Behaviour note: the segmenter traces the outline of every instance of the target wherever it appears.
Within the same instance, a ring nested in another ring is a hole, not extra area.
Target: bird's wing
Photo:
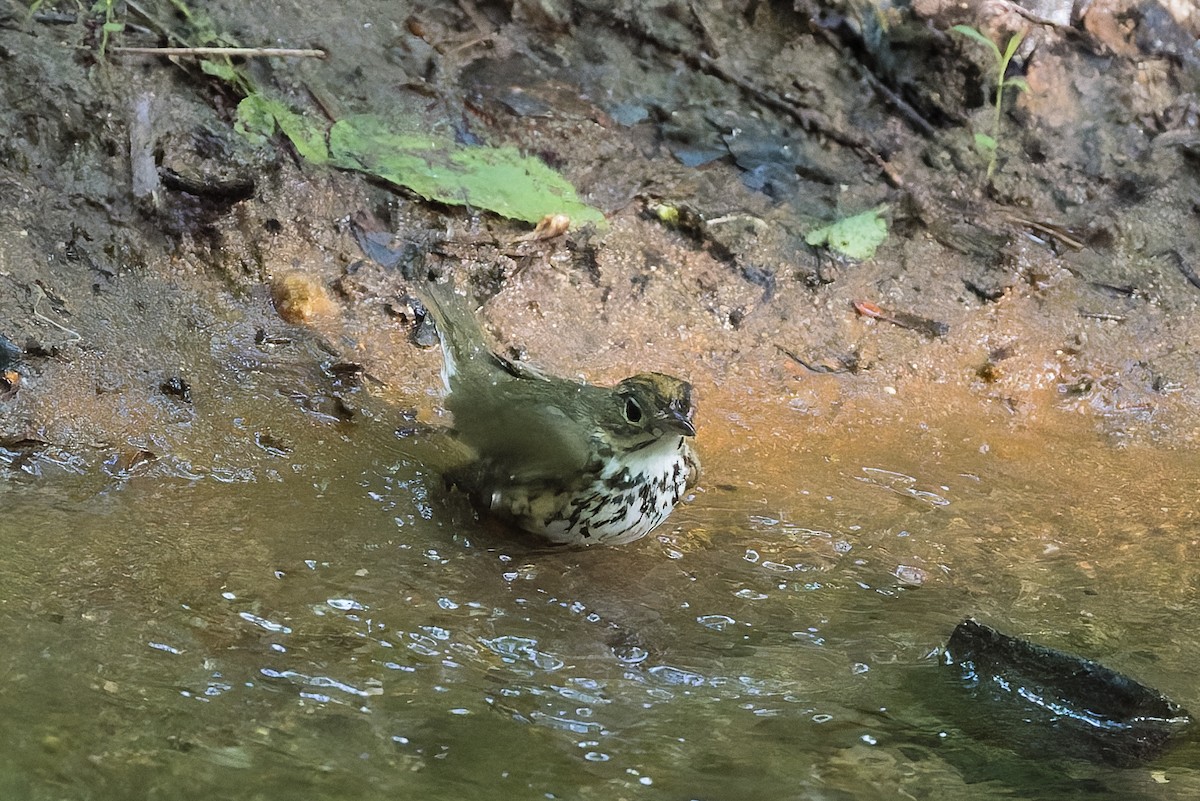
[[[474,450],[498,481],[569,483],[583,479],[591,461],[591,428],[570,417],[559,407],[549,403],[506,397],[495,403],[481,402],[454,403],[452,396],[450,406],[455,418],[454,427],[463,443]]]

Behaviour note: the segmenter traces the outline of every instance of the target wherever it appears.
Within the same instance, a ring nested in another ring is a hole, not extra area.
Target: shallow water
[[[381,437],[368,426],[330,444],[322,460],[242,481],[61,476],[33,479],[12,471],[3,492],[0,622],[0,797],[28,799],[227,798],[803,798],[1193,798],[1200,792],[1195,745],[1186,743],[1156,766],[1123,770],[1019,752],[973,738],[943,710],[936,650],[963,616],[1104,662],[1168,693],[1186,707],[1200,708],[1195,506],[1200,462],[1194,453],[1113,448],[1066,423],[1050,432],[862,425],[832,435],[804,434],[799,418],[794,433],[777,420],[762,439],[714,430],[702,447],[707,471],[697,497],[644,542],[620,549],[540,549],[480,521],[422,465],[438,459],[437,443]]]

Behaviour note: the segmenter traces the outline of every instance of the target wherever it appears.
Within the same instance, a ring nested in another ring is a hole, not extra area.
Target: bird
[[[453,417],[451,432],[473,457],[450,477],[452,483],[469,494],[484,511],[554,544],[619,545],[639,540],[662,523],[699,479],[699,459],[692,443],[696,435],[694,393],[690,382],[658,372],[641,372],[608,387],[552,376],[502,356],[490,347],[473,309],[450,281],[437,281],[423,271],[424,248],[409,242],[397,251],[360,226],[352,227],[365,254],[387,267],[399,266],[438,330],[443,360],[444,405]]]

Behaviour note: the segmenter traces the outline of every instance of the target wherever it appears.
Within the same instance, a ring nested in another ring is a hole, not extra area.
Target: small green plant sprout
[[[102,12],[104,16],[104,22],[101,28],[101,40],[99,48],[99,57],[101,61],[105,59],[110,37],[125,30],[125,23],[118,18],[114,0],[97,0],[92,7],[92,12],[98,14]]]
[[[1002,53],[997,45],[975,28],[965,25],[955,25],[950,30],[985,45],[993,54],[996,71],[995,76],[996,84],[991,134],[976,132],[974,136],[976,148],[988,157],[987,178],[991,178],[995,171],[997,159],[998,141],[1004,93],[1007,88],[1011,87],[1021,91],[1028,91],[1029,87],[1024,78],[1018,76],[1010,78],[1006,76],[1009,65],[1024,37],[1024,32],[1018,32],[1012,35]]]

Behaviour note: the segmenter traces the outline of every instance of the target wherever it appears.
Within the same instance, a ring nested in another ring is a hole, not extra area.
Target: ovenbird
[[[501,356],[489,347],[472,310],[449,282],[439,283],[420,273],[423,251],[412,244],[397,252],[382,244],[380,237],[355,226],[354,233],[365,253],[386,266],[400,266],[436,323],[441,341],[446,408],[453,414],[453,431],[475,457],[454,479],[487,511],[558,544],[624,544],[642,537],[663,522],[698,477],[699,463],[690,441],[695,434],[692,389],[688,382],[660,373],[640,373],[608,388],[550,376]]]

